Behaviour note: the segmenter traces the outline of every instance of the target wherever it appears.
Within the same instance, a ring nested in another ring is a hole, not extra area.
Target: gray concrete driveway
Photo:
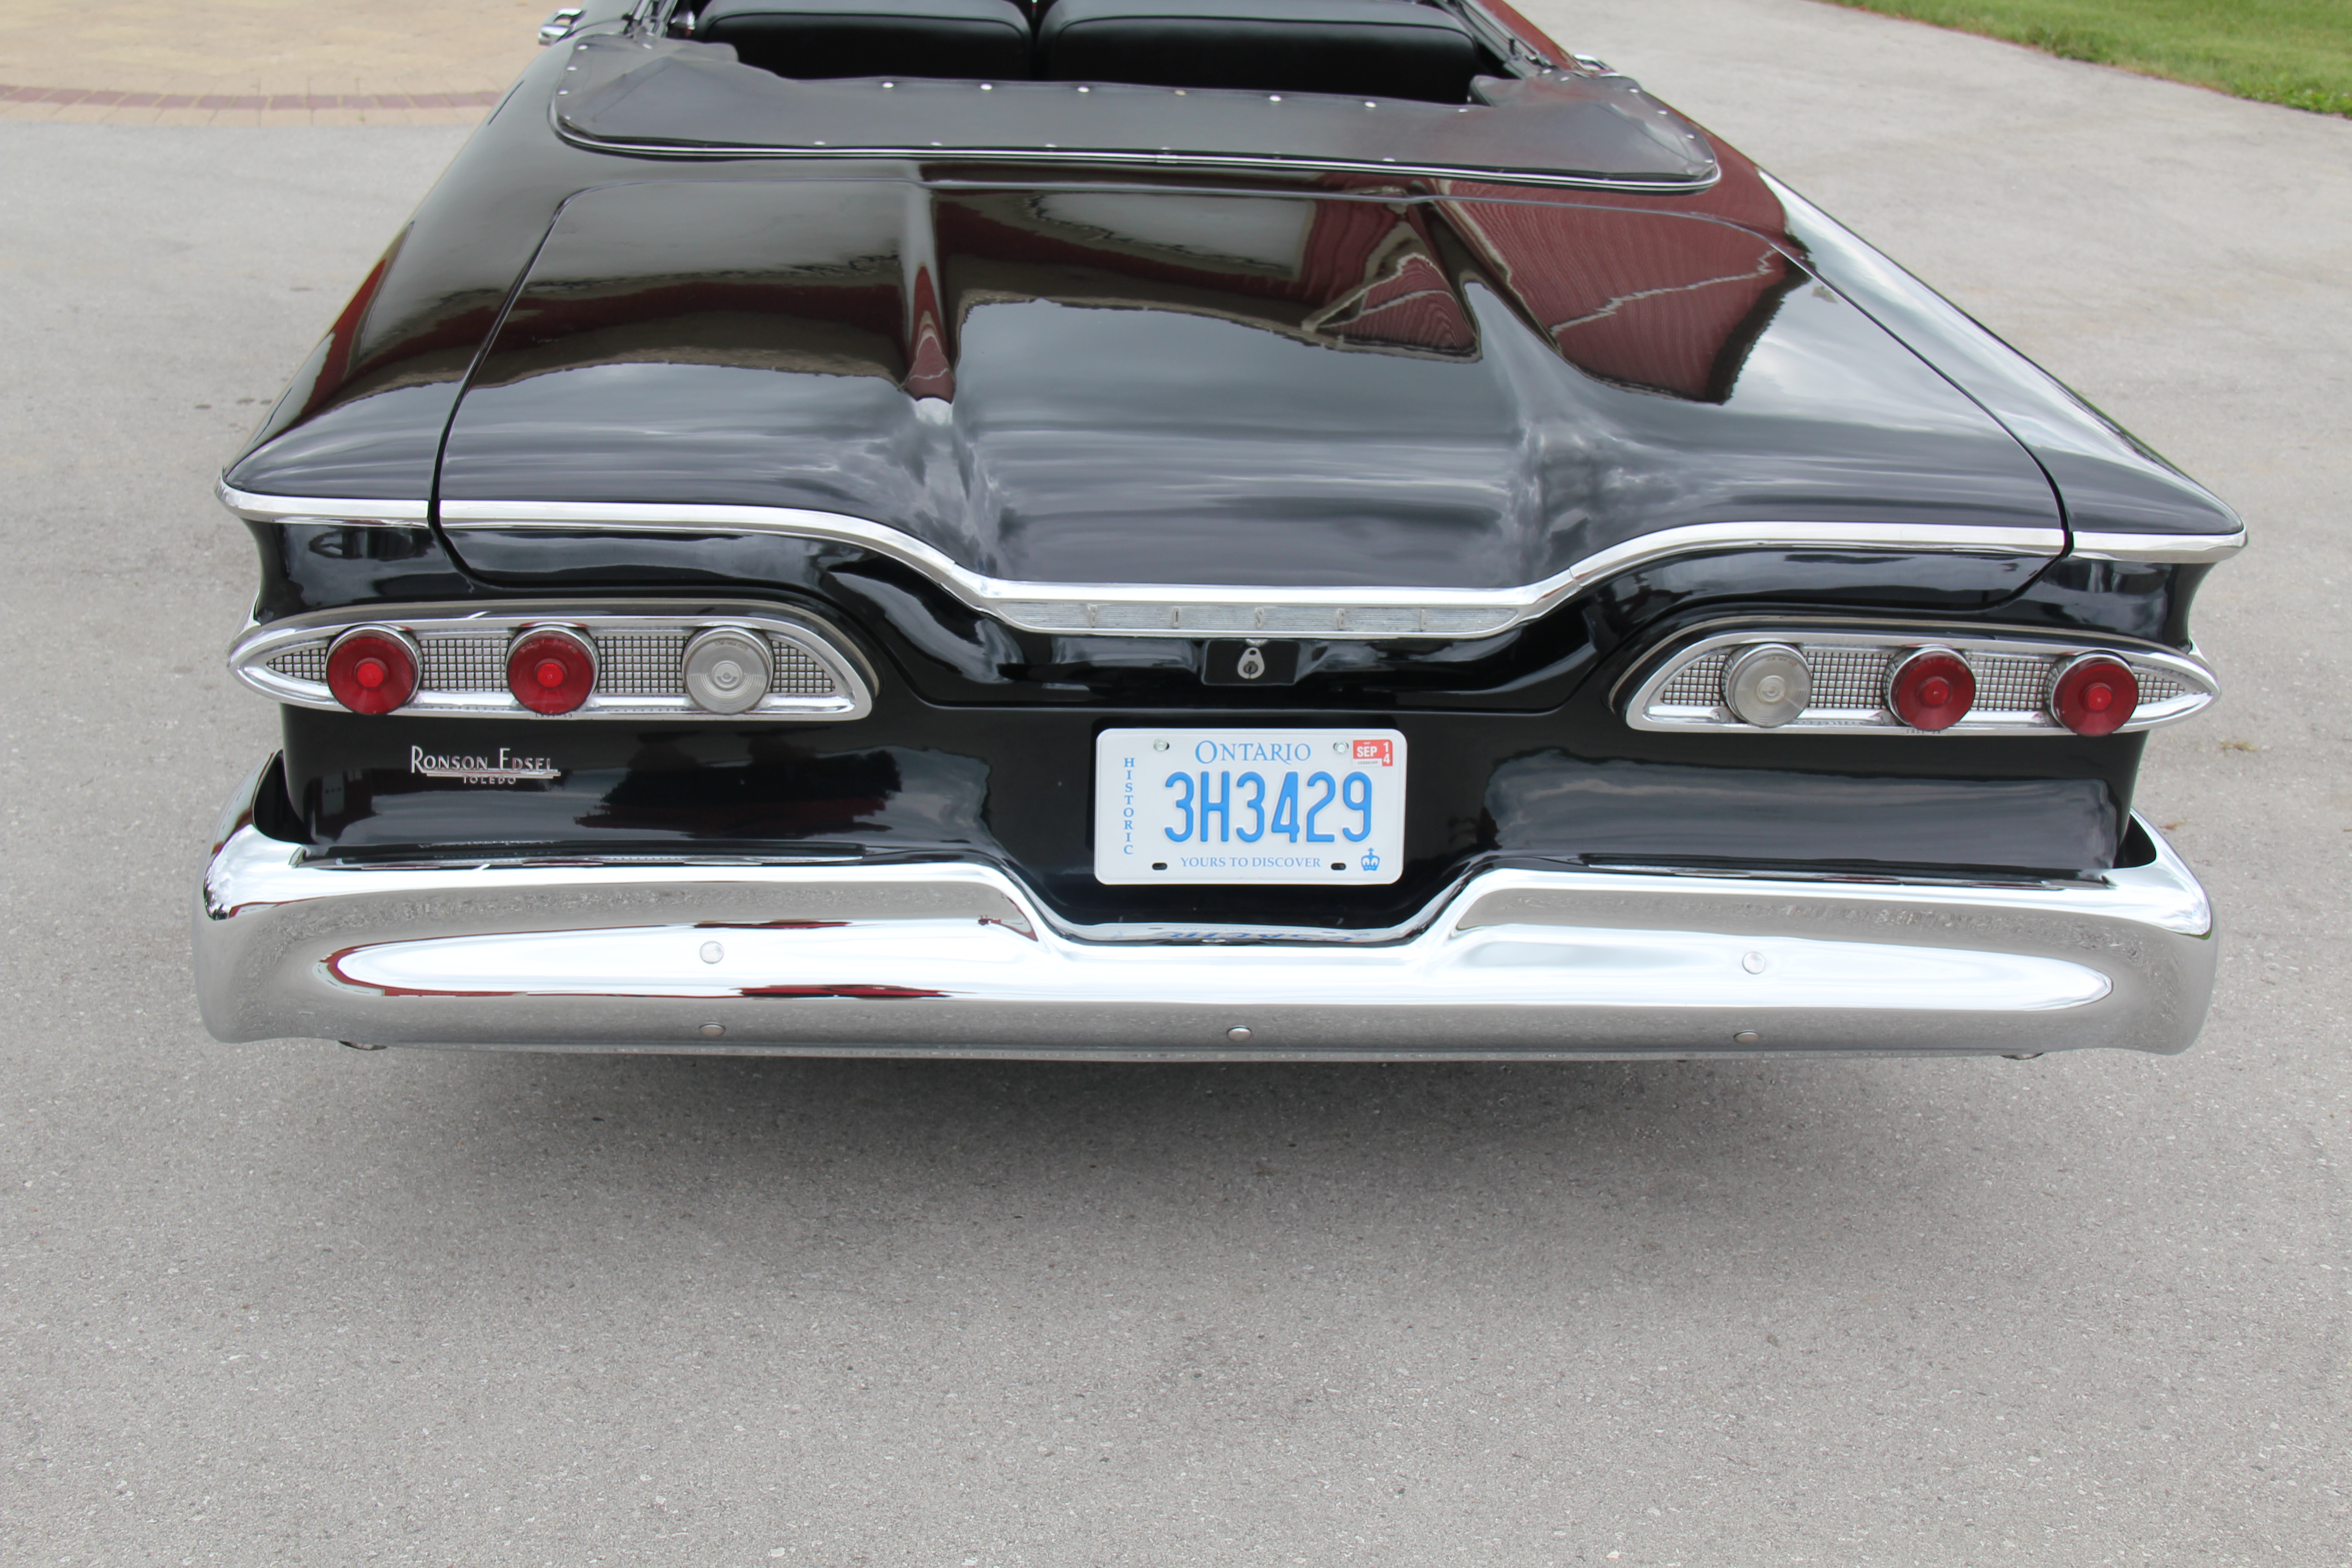
[[[0,126],[0,1558],[19,1563],[908,1564],[2340,1564],[2351,1560],[2347,911],[2352,487],[2352,127],[1796,0],[1538,5],[1562,37],[1643,77],[1945,288],[2243,507],[2259,542],[2206,595],[2200,632],[2231,684],[2225,706],[2155,743],[2144,800],[2210,879],[2231,931],[2218,1009],[2192,1054],[1901,1064],[1199,1068],[488,1057],[207,1042],[186,982],[183,906],[210,813],[273,728],[219,664],[253,577],[246,538],[207,499],[209,479],[455,144],[459,132]]]

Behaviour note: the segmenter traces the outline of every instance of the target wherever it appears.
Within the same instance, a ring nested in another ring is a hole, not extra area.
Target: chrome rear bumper
[[[308,1036],[373,1044],[635,1051],[1236,1059],[1580,1058],[1831,1053],[2032,1053],[2098,1046],[2176,1053],[2194,1040],[2210,1002],[2218,946],[2207,898],[2184,863],[2149,829],[2155,859],[2091,884],[1968,885],[1560,869],[1496,869],[1468,879],[1390,941],[1090,941],[1057,929],[1018,882],[990,864],[637,863],[584,860],[390,867],[314,862],[245,822],[239,802],[207,866],[194,921],[196,975],[205,1026],[223,1041]]]

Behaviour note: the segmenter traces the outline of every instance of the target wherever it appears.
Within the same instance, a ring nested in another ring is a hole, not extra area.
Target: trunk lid
[[[895,180],[803,178],[759,182],[673,179],[585,191],[560,214],[453,414],[437,483],[441,501],[724,504],[812,509],[894,526],[989,576],[1029,582],[1499,588],[1538,581],[1606,546],[1679,524],[1813,521],[2056,528],[2061,517],[2039,466],[1991,417],[1773,243],[1777,207],[1750,226],[1644,204],[1455,183],[1431,193],[1237,193],[1174,188],[937,188]]]

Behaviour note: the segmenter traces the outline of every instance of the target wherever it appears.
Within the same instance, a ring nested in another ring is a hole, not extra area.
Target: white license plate
[[[1187,883],[1389,884],[1401,874],[1407,750],[1402,735],[1387,729],[1136,729],[1106,730],[1097,739],[1095,796],[1095,875],[1104,884]]]

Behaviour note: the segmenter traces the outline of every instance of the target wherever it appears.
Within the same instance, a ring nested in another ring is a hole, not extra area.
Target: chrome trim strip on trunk
[[[2195,1038],[2210,998],[2217,945],[2208,900],[2187,868],[2151,832],[2155,859],[2084,883],[2014,887],[1564,869],[1488,869],[1447,892],[1413,934],[1391,943],[1089,942],[1057,928],[1018,880],[990,863],[445,863],[431,868],[319,864],[238,816],[212,855],[193,914],[197,984],[205,1026],[221,1040],[309,1037],[390,1044],[570,1050],[1251,1059],[1558,1059],[1790,1053],[2029,1053],[2097,1046],[2177,1052]]]
[[[1538,583],[1500,589],[1444,589],[1406,586],[1346,588],[1023,582],[979,574],[898,528],[818,510],[744,506],[461,500],[441,503],[442,527],[458,547],[473,529],[766,533],[848,543],[889,557],[929,575],[971,607],[1025,631],[1130,637],[1206,636],[1305,637],[1338,640],[1479,637],[1501,633],[1621,573],[1665,559],[1701,552],[1778,548],[1940,552],[2053,558],[2065,545],[2062,529],[1784,521],[1693,524],[1659,531],[1608,547]]]
[[[225,475],[215,479],[215,495],[222,504],[245,521],[278,523],[320,523],[340,526],[422,528],[429,524],[430,503],[424,500],[300,498],[247,492],[230,486]]]
[[[2222,562],[2244,548],[2248,535],[2242,528],[2234,533],[2216,535],[2170,534],[2143,534],[2076,531],[2068,553],[2078,559],[2139,563],[2201,564]]]

